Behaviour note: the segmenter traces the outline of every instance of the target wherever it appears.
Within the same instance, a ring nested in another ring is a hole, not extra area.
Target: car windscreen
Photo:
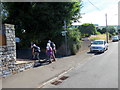
[[[113,37],[113,39],[118,39],[118,37]]]
[[[103,44],[103,41],[95,41],[91,44],[100,45],[98,44]]]

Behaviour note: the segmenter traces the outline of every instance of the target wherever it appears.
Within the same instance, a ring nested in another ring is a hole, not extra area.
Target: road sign
[[[67,31],[63,31],[60,33],[67,33]]]
[[[62,36],[66,36],[67,31],[62,31],[61,34],[62,32]]]

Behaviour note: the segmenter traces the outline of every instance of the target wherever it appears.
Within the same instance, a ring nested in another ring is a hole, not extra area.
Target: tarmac
[[[59,58],[56,59],[58,60],[50,64],[46,64],[35,68],[32,68],[23,72],[18,73],[14,75],[9,76],[2,79],[2,88],[41,88],[46,84],[52,81],[56,78],[63,75],[68,72],[74,68],[79,64],[81,64],[87,60],[88,58],[92,57],[92,55],[87,53],[89,50],[85,50],[83,51],[76,54],[78,55],[73,55],[65,57]]]

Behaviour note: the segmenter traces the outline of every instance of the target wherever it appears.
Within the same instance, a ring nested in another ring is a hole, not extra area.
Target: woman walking
[[[51,48],[50,43],[47,43],[46,52],[47,56],[49,59],[50,63],[52,63],[52,59],[51,61],[52,58],[55,62],[55,58],[52,47]]]

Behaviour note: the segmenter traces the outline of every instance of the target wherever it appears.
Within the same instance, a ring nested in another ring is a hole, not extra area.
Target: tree
[[[106,28],[102,28],[101,34],[102,34],[106,33]]]
[[[3,9],[3,5],[4,4],[0,3],[0,12],[1,10],[0,15],[1,19],[0,17],[1,21],[4,21],[6,18],[6,13],[7,13],[5,9]]]
[[[112,35],[115,35],[116,33],[115,28],[112,26],[108,26],[108,28],[107,28],[109,33]]]
[[[87,24],[82,24],[79,28],[80,31],[82,36],[86,36],[95,35],[97,31],[96,30],[95,26],[93,24],[85,23]]]
[[[98,27],[97,32],[99,32],[101,34],[105,34],[106,32],[106,28],[99,29]]]
[[[79,13],[81,5],[80,2],[50,2],[52,3],[44,2],[21,2],[17,3],[13,2],[7,3],[9,2],[5,2],[4,4],[3,2],[4,9],[8,12],[7,17],[7,19],[2,22],[6,23],[10,23],[15,25],[16,31],[16,35],[22,39],[22,43],[24,47],[25,45],[29,46],[31,41],[35,42],[39,44],[41,40],[41,43],[45,43],[50,39],[58,44],[61,44],[61,42],[59,42],[63,40],[59,40],[57,39],[62,39],[61,36],[61,32],[63,29],[64,21],[66,21],[68,25],[72,23],[72,21],[76,21],[80,16]],[[43,46],[45,46],[44,44]],[[57,37],[59,38],[56,38]]]

